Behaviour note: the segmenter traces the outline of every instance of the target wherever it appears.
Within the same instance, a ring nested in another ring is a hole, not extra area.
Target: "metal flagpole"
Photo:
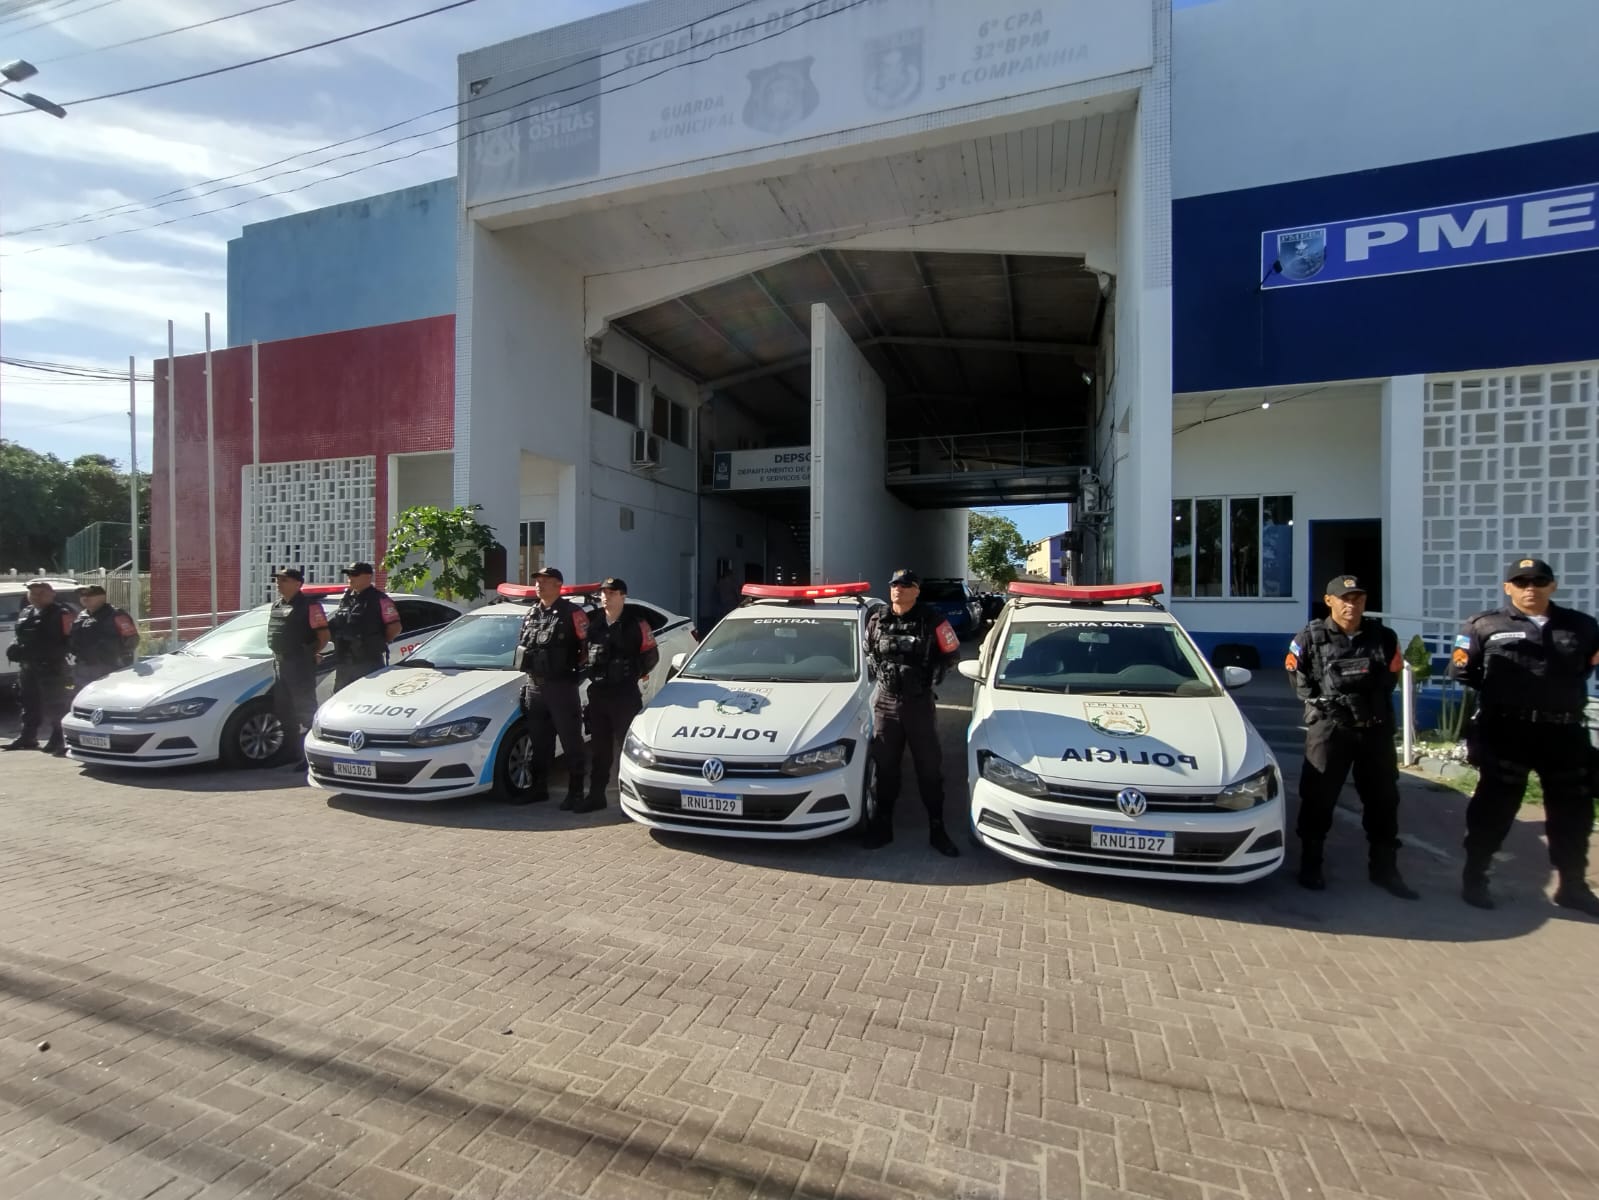
[[[129,356],[130,422],[130,512],[131,546],[129,614],[136,626],[140,616],[140,579],[138,567],[140,542],[139,535],[138,482],[135,357]]]
[[[255,546],[255,532],[258,528],[260,486],[259,481],[260,451],[260,396],[259,341],[253,339],[251,362],[252,381],[251,387],[252,429],[252,471],[248,498],[250,506],[246,528],[250,531],[248,542],[251,548],[252,559],[259,549]],[[252,582],[247,578],[244,582],[248,585]],[[250,564],[245,564],[248,571]]]
[[[176,436],[174,323],[168,320],[167,395],[168,508],[168,531],[169,591],[171,606],[172,649],[178,646],[179,629],[177,511],[175,457]]]
[[[204,322],[207,446],[209,548],[208,571],[210,578],[211,627],[217,626],[218,596],[214,422],[214,389],[210,315],[207,311]]]

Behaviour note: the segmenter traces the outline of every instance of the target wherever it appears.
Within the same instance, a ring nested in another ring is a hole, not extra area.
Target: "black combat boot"
[[[1306,840],[1302,842],[1300,865],[1297,878],[1300,885],[1307,889],[1317,891],[1325,890],[1326,884],[1323,872],[1323,842],[1319,840],[1314,841]]]
[[[591,778],[586,798],[571,806],[569,810],[578,813],[588,813],[602,810],[607,807],[607,799],[604,778],[597,775]],[[563,801],[563,808],[567,807]]]
[[[1462,876],[1462,897],[1469,905],[1482,909],[1492,909],[1496,906],[1489,889],[1489,870],[1492,860],[1492,855],[1479,852],[1468,852],[1466,864]]]
[[[1599,898],[1587,883],[1584,869],[1573,869],[1560,870],[1560,882],[1554,898],[1555,905],[1578,911],[1594,917],[1599,917]]]
[[[67,752],[66,744],[62,735],[58,734],[48,740],[41,749],[46,753],[55,757],[65,757]]]
[[[1373,845],[1370,850],[1369,871],[1370,881],[1398,898],[1410,900],[1420,899],[1419,894],[1408,886],[1397,868],[1396,859],[1396,845],[1390,844],[1385,846]]]
[[[6,751],[25,750],[39,750],[39,745],[36,739],[32,737],[20,737],[4,745],[0,750]]]
[[[948,834],[943,821],[939,819],[930,822],[930,845],[940,854],[947,857],[958,857],[960,852]]]
[[[563,811],[586,811],[583,807],[585,798],[584,787],[585,772],[581,769],[569,770],[566,794],[560,806]]]
[[[549,798],[547,773],[533,769],[530,773],[530,780],[528,789],[514,792],[506,798],[510,804],[523,805],[547,802]]]

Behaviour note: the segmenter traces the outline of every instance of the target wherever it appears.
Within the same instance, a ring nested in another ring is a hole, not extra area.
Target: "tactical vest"
[[[638,616],[624,607],[615,623],[601,624],[603,617],[593,617],[589,625],[587,676],[593,683],[603,685],[621,685],[636,682],[641,674],[641,653],[634,647],[642,645],[642,637],[638,635]]]
[[[1485,707],[1581,713],[1588,703],[1587,682],[1592,669],[1589,660],[1596,644],[1592,618],[1574,610],[1550,604],[1547,621],[1539,630],[1531,620],[1507,608],[1477,614],[1466,623],[1482,648],[1481,702]]]
[[[15,644],[18,648],[19,662],[25,665],[49,669],[64,668],[69,648],[68,636],[63,628],[62,619],[66,611],[61,605],[53,601],[43,607],[27,606],[22,609],[14,628]]]
[[[104,674],[127,664],[130,657],[124,649],[121,635],[117,629],[118,610],[106,603],[93,613],[85,609],[75,617],[70,634],[70,648],[77,666]]]
[[[1388,656],[1384,652],[1381,623],[1371,618],[1362,618],[1361,626],[1355,637],[1365,634],[1369,643],[1356,645],[1354,636],[1347,650],[1341,651],[1324,621],[1315,621],[1308,629],[1312,660],[1310,673],[1319,684],[1322,695],[1334,701],[1350,719],[1363,722],[1388,716],[1391,684]]]
[[[522,652],[521,669],[536,680],[572,678],[578,673],[583,647],[576,635],[572,616],[577,607],[566,599],[558,599],[552,607],[536,604],[525,619],[520,634]]]
[[[315,641],[315,634],[310,624],[309,611],[310,599],[298,592],[294,597],[286,600],[280,598],[270,609],[267,632],[268,645],[275,655],[302,648]]]
[[[933,631],[926,622],[924,610],[919,605],[900,616],[887,607],[874,615],[867,651],[876,666],[878,683],[886,693],[911,699],[931,691],[934,682],[933,647]]]
[[[358,592],[346,591],[337,610],[328,619],[328,626],[332,633],[336,660],[345,663],[382,661],[386,645],[381,605],[383,595],[374,587],[368,587]]]

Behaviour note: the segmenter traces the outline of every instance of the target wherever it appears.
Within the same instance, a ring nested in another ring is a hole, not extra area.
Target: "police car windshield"
[[[1163,622],[1113,621],[1062,621],[1046,619],[1014,621],[1000,650],[995,685],[1002,689],[1078,694],[1210,697],[1220,694],[1191,643],[1175,624]]]
[[[181,652],[188,655],[217,659],[230,657],[271,658],[267,640],[268,607],[264,606],[245,613],[226,622],[183,647]]]
[[[461,617],[417,648],[416,659],[401,660],[405,664],[422,665],[420,660],[437,669],[513,669],[513,658],[522,621],[521,614],[488,614]]]
[[[747,682],[807,682],[834,683],[855,681],[859,676],[858,642],[861,628],[853,613],[847,618],[821,616],[773,607],[769,614],[721,621],[701,644],[678,678]]]

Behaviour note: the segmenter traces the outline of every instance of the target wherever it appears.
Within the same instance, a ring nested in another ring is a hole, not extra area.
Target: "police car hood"
[[[660,753],[759,759],[781,758],[847,737],[862,743],[869,733],[869,716],[866,705],[856,702],[862,691],[860,682],[822,683],[794,682],[749,684],[693,679],[675,679],[665,684],[631,727],[650,749]]]
[[[972,733],[973,749],[987,749],[1053,782],[1095,785],[1209,789],[1223,787],[1267,765],[1267,750],[1230,697],[1122,697],[1099,695],[1051,695],[989,686],[986,698],[990,710]]]
[[[75,694],[74,706],[118,710],[134,710],[179,699],[204,696],[223,702],[236,702],[263,680],[270,680],[273,671],[270,660],[239,657],[215,658],[181,654],[165,654],[146,659],[89,684]]]
[[[317,716],[319,725],[341,730],[359,729],[367,733],[410,732],[418,728],[448,720],[478,716],[497,718],[504,715],[507,703],[513,703],[527,677],[518,671],[499,669],[435,669],[400,665],[381,670],[352,683],[320,706]]]

